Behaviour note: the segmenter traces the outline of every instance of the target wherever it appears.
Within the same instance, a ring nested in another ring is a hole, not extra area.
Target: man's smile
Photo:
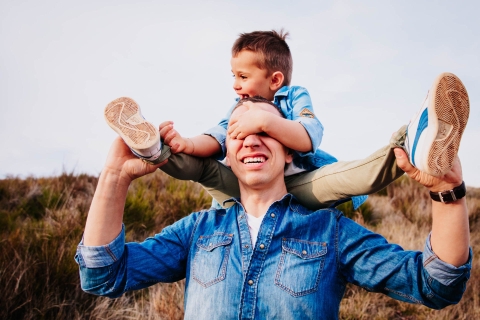
[[[242,159],[242,161],[244,164],[257,163],[263,163],[268,159],[264,156],[256,156],[254,157],[246,157]]]

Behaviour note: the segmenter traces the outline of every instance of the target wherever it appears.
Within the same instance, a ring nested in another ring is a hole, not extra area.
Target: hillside
[[[0,319],[181,319],[183,306],[183,282],[171,284],[161,284],[113,300],[85,294],[79,287],[78,267],[73,258],[78,243],[81,238],[88,210],[97,182],[97,177],[65,173],[57,177],[20,179],[12,177],[0,181],[0,297]],[[422,249],[430,224],[430,202],[427,191],[403,177],[384,190],[374,195],[355,213],[347,203],[341,207],[346,215],[406,249]],[[138,180],[131,186],[126,204],[125,220],[128,241],[137,241],[155,233],[190,212],[209,207],[210,197],[196,184],[175,180],[159,172]],[[340,315],[342,319],[469,319],[480,318],[480,264],[476,258],[466,294],[460,304],[439,311],[431,310],[425,307],[395,301],[380,294],[369,293],[357,287],[349,287],[342,303]],[[471,227],[471,243],[476,256],[480,255],[480,189],[468,188],[467,194]]]

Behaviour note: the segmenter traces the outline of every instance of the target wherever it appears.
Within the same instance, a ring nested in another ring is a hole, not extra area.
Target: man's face
[[[284,184],[284,170],[285,164],[292,162],[292,156],[284,146],[276,140],[265,134],[259,133],[260,134],[248,135],[244,140],[230,138],[227,134],[226,146],[227,148],[227,163],[232,169],[239,181],[240,185],[256,189],[272,187],[277,183]],[[246,112],[253,103],[247,102],[235,109],[231,116],[231,121]],[[267,103],[255,103],[255,106],[263,109],[277,116],[281,117],[277,109]]]
[[[236,56],[231,58],[231,66],[234,79],[233,87],[235,91],[241,99],[249,97],[260,96],[273,101],[274,93],[270,88],[271,80],[271,75],[268,75],[268,71],[258,67],[258,54],[248,50],[241,50]]]

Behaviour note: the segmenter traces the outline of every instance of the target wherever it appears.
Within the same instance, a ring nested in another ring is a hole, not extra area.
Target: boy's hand
[[[191,154],[191,148],[188,148],[191,143],[189,143],[189,139],[183,138],[173,127],[174,123],[171,121],[167,121],[160,124],[160,135],[164,143],[170,146],[171,152],[175,154],[182,152],[187,154]]]
[[[229,122],[227,134],[233,139],[243,139],[249,135],[250,135],[265,131],[266,124],[270,116],[276,116],[271,113],[263,110],[252,102],[246,102],[242,105],[248,105],[248,109],[249,110],[237,117],[232,117]]]

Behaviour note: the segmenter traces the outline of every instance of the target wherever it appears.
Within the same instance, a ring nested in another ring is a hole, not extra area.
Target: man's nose
[[[253,135],[249,135],[244,139],[243,146],[249,148],[256,147],[260,146],[262,142],[258,135],[256,134],[251,134]]]

